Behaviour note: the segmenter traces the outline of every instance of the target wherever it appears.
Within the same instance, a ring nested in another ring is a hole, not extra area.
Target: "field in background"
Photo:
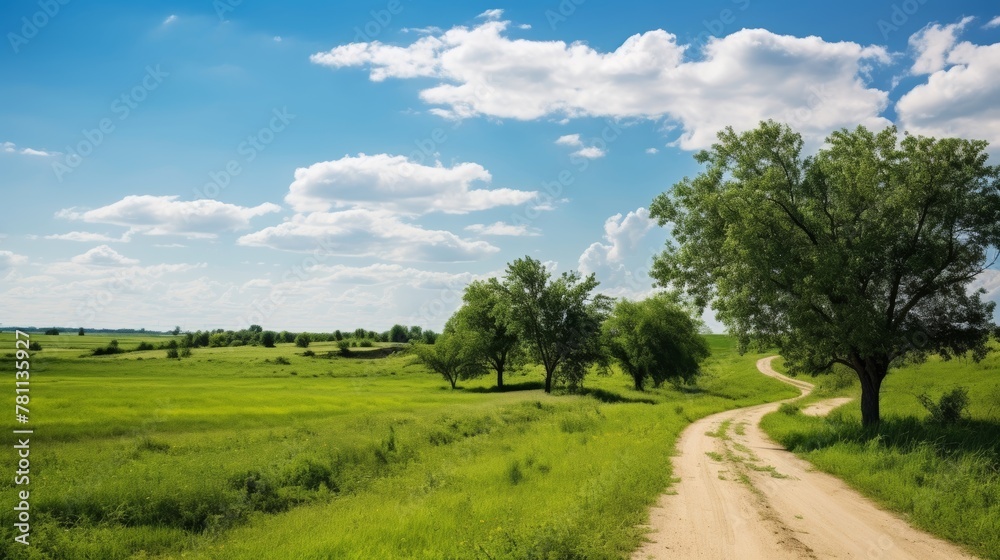
[[[779,412],[764,417],[762,426],[771,436],[823,470],[836,475],[886,507],[904,515],[912,524],[953,542],[964,544],[985,558],[1000,559],[1000,353],[994,352],[979,365],[967,360],[943,361],[935,357],[926,363],[891,372],[882,385],[882,425],[874,434],[861,428],[859,403],[860,389],[854,373],[845,370],[817,378],[817,391],[801,404],[835,396],[852,396],[855,400],[832,412],[826,419]],[[968,418],[954,426],[940,426],[928,421],[928,413],[916,398],[925,392],[936,402],[941,395],[959,386],[967,388],[971,399]],[[885,554],[892,557],[891,546]]]
[[[125,558],[168,557],[217,558],[622,558],[641,542],[648,507],[670,483],[670,454],[677,434],[692,420],[720,410],[791,397],[796,391],[755,371],[756,355],[738,356],[730,338],[711,336],[714,355],[697,387],[633,391],[626,376],[588,377],[583,395],[544,395],[537,370],[508,378],[508,392],[494,392],[492,377],[462,383],[458,391],[404,354],[376,360],[321,356],[337,351],[334,343],[313,343],[314,358],[289,343],[276,347],[198,348],[189,359],[166,359],[164,349],[90,358],[88,351],[117,339],[126,351],[144,340],[157,345],[169,336],[84,336],[68,333],[58,336],[31,335],[44,348],[32,358],[32,547],[12,544],[11,509],[3,508],[0,558]],[[0,355],[10,365],[14,346],[11,332],[0,334]],[[0,495],[12,504],[14,492],[11,476],[0,477]],[[15,465],[12,446],[4,445],[3,465]],[[13,401],[13,378],[4,393]]]

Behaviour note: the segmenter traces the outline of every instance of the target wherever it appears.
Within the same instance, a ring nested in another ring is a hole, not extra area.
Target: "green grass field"
[[[824,419],[777,412],[764,417],[762,426],[771,436],[823,470],[837,476],[891,510],[899,512],[914,525],[947,539],[965,545],[985,558],[1000,559],[1000,353],[994,352],[979,364],[964,360],[944,361],[934,358],[922,365],[906,367],[890,373],[882,386],[882,424],[875,433],[861,428],[858,400],[844,405]],[[954,426],[943,426],[927,421],[928,414],[916,397],[924,392],[934,399],[958,386],[967,388],[971,399],[968,418]],[[816,391],[804,403],[834,396],[860,397],[860,389],[852,372],[819,377]]]
[[[794,390],[755,372],[755,355],[738,356],[730,338],[711,336],[713,356],[697,386],[681,390],[667,386],[638,394],[624,375],[588,377],[583,395],[544,395],[537,370],[507,379],[513,390],[494,392],[491,377],[463,383],[456,392],[405,354],[370,360],[302,356],[302,349],[287,344],[272,348],[197,348],[189,359],[166,359],[164,349],[91,358],[91,349],[107,345],[112,336],[32,335],[44,348],[33,356],[31,370],[31,547],[13,543],[12,509],[3,506],[1,558],[550,558],[623,558],[641,542],[648,508],[671,482],[670,455],[677,434],[692,420],[720,410],[791,397]],[[0,478],[0,495],[13,506],[15,491],[12,478],[16,458],[11,445],[4,445],[3,464],[12,472]],[[12,333],[0,334],[0,355],[10,365],[14,348]],[[165,337],[116,336],[124,350],[144,340],[159,344]],[[12,375],[6,388],[11,410],[7,425],[14,428]],[[332,342],[310,346],[319,356],[336,349]]]

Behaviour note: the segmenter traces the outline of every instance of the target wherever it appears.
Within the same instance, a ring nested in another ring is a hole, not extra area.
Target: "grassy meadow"
[[[160,350],[93,357],[89,352],[115,338],[126,351],[145,341],[159,344],[168,338],[151,336],[78,336],[68,333],[58,336],[31,335],[44,349],[33,354],[31,370],[31,547],[14,544],[10,507],[3,508],[0,557],[13,559],[238,558],[624,558],[641,542],[648,508],[671,483],[670,454],[679,431],[693,420],[716,411],[790,397],[796,391],[755,371],[756,355],[739,356],[730,338],[711,336],[713,355],[696,387],[666,387],[636,393],[626,375],[589,376],[583,394],[543,394],[540,372],[534,370],[508,377],[505,392],[494,391],[491,377],[461,383],[456,391],[405,353],[379,359],[325,358],[335,343],[313,343],[314,358],[293,345],[195,349],[191,357],[171,360]],[[12,333],[0,333],[0,355],[10,365],[14,346]],[[15,490],[11,475],[0,476],[0,495],[13,504]],[[14,450],[5,444],[2,463],[13,473]],[[13,401],[13,382],[5,393]]]
[[[882,385],[882,425],[874,432],[860,427],[860,388],[852,373],[845,370],[817,378],[817,390],[800,404],[836,396],[851,396],[857,399],[835,410],[826,418],[807,417],[788,407],[764,417],[762,427],[776,440],[822,469],[839,477],[888,508],[900,513],[912,524],[951,541],[962,544],[986,559],[1000,559],[1000,353],[994,352],[979,364],[959,359],[943,361],[935,357],[923,364],[910,366],[891,372]],[[966,418],[952,426],[933,423],[917,397],[925,393],[934,400],[957,387],[967,388],[971,400]]]

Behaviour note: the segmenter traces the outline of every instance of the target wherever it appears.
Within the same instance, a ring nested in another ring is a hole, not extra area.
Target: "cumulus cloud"
[[[522,204],[536,197],[537,193],[506,188],[473,188],[478,184],[488,184],[492,179],[490,173],[477,163],[459,163],[451,167],[423,165],[404,156],[359,154],[358,156],[346,156],[338,160],[321,162],[296,170],[294,179],[284,200],[297,212],[312,212],[343,208],[361,208],[387,210],[407,214],[422,214],[432,212],[460,214],[502,206]]]
[[[575,156],[580,157],[588,159],[595,159],[600,158],[606,155],[606,151],[602,149],[595,146],[590,146],[588,147],[582,148],[576,151],[571,155]]]
[[[387,45],[379,42],[345,44],[311,56],[311,62],[333,68],[367,66],[373,82],[393,78],[438,78],[439,84],[421,91],[420,96],[438,115],[459,118],[482,116],[528,120],[550,117],[600,117],[666,119],[680,124],[679,146],[688,150],[710,146],[717,131],[728,125],[747,130],[767,118],[791,122],[809,138],[823,138],[830,130],[864,124],[877,129],[889,124],[880,115],[887,103],[887,93],[864,83],[871,66],[891,62],[885,48],[846,42],[827,42],[820,38],[779,35],[763,29],[745,29],[707,43],[700,53],[688,52],[689,46],[678,44],[676,36],[660,29],[634,35],[612,52],[600,52],[580,42],[513,40],[504,35],[509,21],[487,21],[473,28],[455,27],[440,34],[422,37],[408,46]]]
[[[111,242],[128,242],[131,238],[131,232],[126,232],[120,237],[113,237],[103,234],[79,231],[74,231],[63,234],[55,234],[43,236],[45,239],[56,240],[61,240],[81,242],[100,242],[104,243]]]
[[[574,147],[579,147],[583,145],[579,134],[567,134],[559,137],[555,142],[556,144]]]
[[[0,250],[0,278],[4,278],[13,271],[16,266],[24,263],[27,261],[27,257],[13,253],[12,251]]]
[[[930,24],[911,36],[908,41],[910,48],[914,51],[915,59],[910,71],[915,75],[930,74],[945,68],[947,53],[953,49],[958,36],[967,24],[972,21],[973,17],[965,17],[958,23],[942,26],[936,23]]]
[[[194,238],[214,238],[221,232],[247,229],[252,218],[279,211],[281,207],[272,203],[266,203],[253,207],[244,207],[209,199],[181,201],[175,196],[130,195],[115,203],[95,209],[83,211],[73,208],[61,210],[55,215],[60,218],[93,223],[109,224],[129,227],[131,231],[151,235],[176,235]]]
[[[500,9],[490,9],[483,12],[476,17],[479,18],[489,20],[498,20],[502,17],[504,10]]]
[[[46,157],[59,155],[59,152],[53,152],[31,148],[18,148],[14,142],[4,141],[0,146],[0,151],[7,153],[13,153],[33,156]]]
[[[107,245],[100,245],[80,255],[74,257],[69,261],[75,264],[89,266],[126,266],[138,264],[138,260],[125,257]]]
[[[657,148],[653,147],[649,148],[648,147],[645,151],[646,154],[657,154],[659,150]]]
[[[473,224],[465,227],[465,230],[481,235],[502,236],[536,236],[541,235],[536,231],[531,229],[525,224],[518,225],[510,224],[500,221],[488,225],[482,224]]]
[[[989,29],[993,28],[1000,27],[1000,16],[996,16],[988,22],[983,26],[984,28]]]
[[[309,252],[343,256],[372,256],[394,261],[458,262],[479,260],[500,250],[486,241],[469,241],[447,231],[426,229],[403,221],[396,215],[387,211],[362,209],[358,208],[337,212],[317,212],[295,215],[290,221],[239,237],[238,244],[249,246],[264,246],[288,251]]]
[[[620,213],[607,218],[604,225],[604,242],[596,242],[592,244],[581,254],[578,264],[580,272],[586,275],[596,271],[601,267],[615,267],[621,264],[629,252],[634,250],[639,242],[657,222],[650,218],[648,209],[640,207],[635,212],[630,212],[623,217]]]
[[[992,142],[994,151],[1000,143],[1000,104],[995,103],[1000,97],[1000,43],[977,45],[964,41],[956,44],[951,36],[941,38],[944,28],[929,26],[912,37],[910,43],[929,44],[927,38],[928,31],[938,29],[934,47],[917,53],[918,59],[914,66],[928,73],[926,82],[916,86],[900,98],[896,105],[896,110],[901,126],[912,133],[938,137],[958,137],[982,139]],[[951,26],[949,33],[957,33],[967,20]]]

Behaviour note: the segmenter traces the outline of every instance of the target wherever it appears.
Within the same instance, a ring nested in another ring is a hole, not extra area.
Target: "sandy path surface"
[[[752,560],[793,559],[933,559],[974,558],[951,544],[909,526],[897,516],[884,511],[833,476],[814,471],[812,466],[768,439],[758,425],[762,416],[778,408],[781,403],[771,403],[715,414],[695,422],[682,433],[677,444],[679,455],[674,458],[674,475],[680,479],[672,493],[663,495],[651,513],[652,540],[635,553],[634,559],[731,559]],[[797,386],[805,396],[813,387],[809,383],[783,376],[771,368],[771,357],[757,361],[760,372]],[[826,402],[815,410],[822,415],[837,405]]]

